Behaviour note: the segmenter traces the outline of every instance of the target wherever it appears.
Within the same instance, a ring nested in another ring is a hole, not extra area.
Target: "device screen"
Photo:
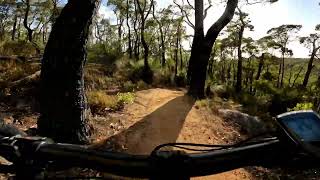
[[[300,113],[302,114],[297,114],[289,116],[283,117],[283,123],[303,141],[320,141],[320,119],[315,114],[309,113]]]

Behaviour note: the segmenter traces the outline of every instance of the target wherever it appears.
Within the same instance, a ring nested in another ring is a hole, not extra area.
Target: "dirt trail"
[[[157,145],[170,142],[210,143],[211,144],[228,143],[228,140],[240,135],[233,129],[229,126],[221,119],[203,108],[199,108],[194,105],[195,102],[182,91],[178,91],[163,89],[150,89],[148,90],[140,91],[136,93],[136,99],[134,103],[126,107],[125,112],[124,130],[113,136],[98,146],[102,146],[108,144],[112,144],[115,150],[133,154],[149,154]],[[226,180],[254,179],[254,177],[244,169],[236,170],[211,176],[193,178],[198,180],[203,179]]]

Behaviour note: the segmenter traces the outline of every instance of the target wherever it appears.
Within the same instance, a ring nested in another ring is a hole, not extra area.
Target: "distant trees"
[[[138,13],[140,17],[141,26],[140,29],[140,36],[142,45],[144,49],[144,62],[143,77],[142,77],[146,82],[151,83],[152,81],[153,75],[150,68],[148,60],[149,56],[149,46],[146,40],[145,34],[146,22],[147,19],[151,12],[153,5],[154,1],[152,0],[149,3],[148,0],[143,0],[143,2],[140,2],[140,0],[136,0],[135,2],[137,6]]]
[[[281,88],[282,86],[283,88],[283,82],[285,71],[285,63],[284,63],[286,54],[287,55],[291,55],[294,53],[288,47],[289,42],[291,42],[294,36],[302,27],[302,25],[286,24],[287,25],[282,25],[278,27],[272,28],[266,32],[272,37],[272,41],[270,43],[275,49],[279,49],[281,53],[282,57],[282,61],[279,64],[279,70],[277,83],[277,87]]]
[[[244,39],[243,35],[245,31],[245,29],[253,30],[254,26],[250,24],[250,20],[248,18],[248,14],[244,12],[238,7],[237,6],[237,10],[235,14],[237,15],[237,20],[230,23],[230,24],[228,28],[235,33],[236,34],[234,34],[237,40],[236,46],[237,46],[238,65],[237,66],[237,80],[235,88],[237,92],[240,92],[242,89],[242,76],[243,72],[242,71],[243,57],[242,53],[243,37]]]

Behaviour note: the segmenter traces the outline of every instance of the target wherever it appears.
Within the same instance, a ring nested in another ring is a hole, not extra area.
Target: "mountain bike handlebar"
[[[248,144],[243,146],[225,149],[221,149],[210,152],[191,154],[182,153],[182,151],[159,151],[155,152],[150,155],[133,155],[121,153],[96,151],[85,146],[78,145],[54,143],[47,139],[43,138],[21,137],[17,137],[10,141],[12,146],[16,148],[16,158],[11,158],[14,163],[18,177],[28,178],[32,178],[36,172],[32,171],[25,171],[25,165],[36,167],[43,166],[47,163],[51,161],[53,166],[78,167],[89,168],[122,176],[140,178],[161,177],[165,178],[170,177],[184,178],[187,179],[191,177],[209,175],[218,173],[246,166],[259,165],[259,166],[278,165],[283,162],[286,157],[289,158],[286,148],[277,137],[266,141]],[[7,154],[0,150],[0,155]]]

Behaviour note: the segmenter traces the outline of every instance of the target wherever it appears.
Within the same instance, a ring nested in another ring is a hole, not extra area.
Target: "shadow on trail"
[[[144,117],[139,121],[127,129],[107,139],[103,144],[103,146],[112,146],[112,150],[117,151],[124,152],[132,154],[148,154],[157,146],[164,143],[176,142],[187,116],[191,109],[195,101],[187,95],[183,95],[175,98]],[[103,147],[98,147],[99,149]]]

